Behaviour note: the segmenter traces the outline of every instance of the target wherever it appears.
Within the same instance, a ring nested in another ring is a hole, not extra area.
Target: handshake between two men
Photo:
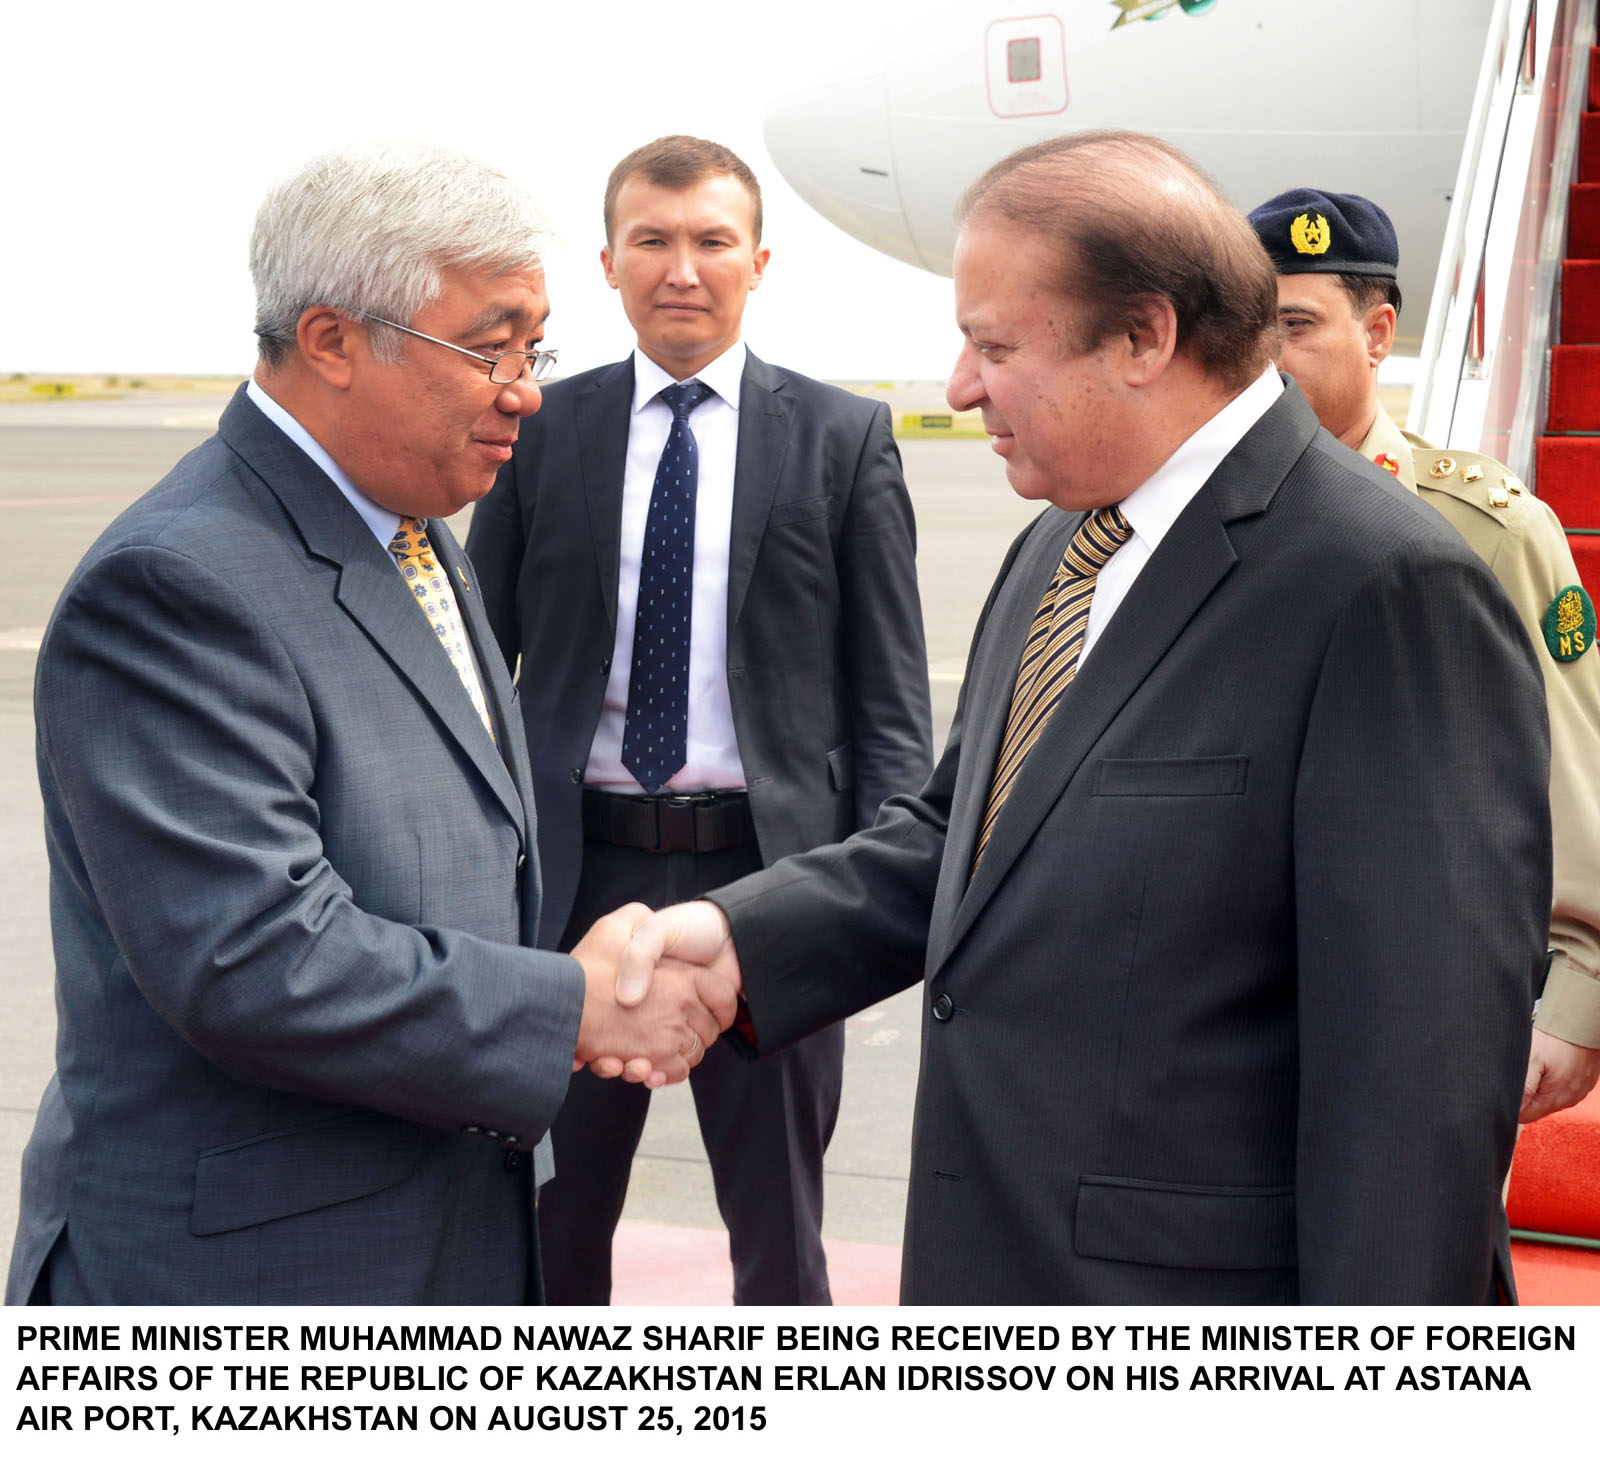
[[[571,952],[584,968],[587,991],[572,1069],[590,1068],[596,1075],[654,1087],[683,1081],[735,1017],[742,984],[727,920],[713,902],[696,901],[653,912],[642,903],[631,903],[597,920]]]

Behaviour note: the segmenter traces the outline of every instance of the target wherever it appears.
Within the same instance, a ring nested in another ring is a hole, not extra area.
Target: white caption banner
[[[885,1446],[930,1454],[972,1449],[1045,1460],[1138,1442],[1138,1460],[1179,1453],[1188,1460],[1344,1462],[1363,1450],[1384,1461],[1415,1453],[1472,1461],[1503,1458],[1589,1437],[1600,1361],[1600,1317],[1594,1309],[1205,1309],[1169,1310],[963,1309],[178,1309],[6,1310],[0,1368],[10,1461],[161,1463],[240,1461],[344,1462],[351,1452],[382,1451],[385,1463],[436,1462],[467,1450],[474,1462],[526,1461],[534,1449],[665,1450],[675,1459],[783,1461]]]

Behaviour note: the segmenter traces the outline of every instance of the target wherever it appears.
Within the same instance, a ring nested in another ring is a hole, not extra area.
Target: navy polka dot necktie
[[[622,762],[647,792],[655,793],[684,766],[687,756],[687,722],[698,450],[688,419],[694,408],[712,394],[698,379],[668,387],[659,394],[674,416],[655,474],[642,549],[628,698],[622,746]]]

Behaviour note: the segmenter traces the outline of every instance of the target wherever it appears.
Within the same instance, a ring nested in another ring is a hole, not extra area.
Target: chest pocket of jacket
[[[782,524],[824,517],[830,513],[833,495],[829,494],[773,504],[768,517],[768,527],[774,527]]]
[[[1092,792],[1095,797],[1172,797],[1237,796],[1246,793],[1249,759],[1245,755],[1168,759],[1102,759],[1096,765]]]

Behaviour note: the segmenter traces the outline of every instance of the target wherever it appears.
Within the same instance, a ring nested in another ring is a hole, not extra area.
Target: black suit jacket
[[[1481,562],[1450,529],[1328,436],[1291,386],[1186,507],[1129,592],[1024,765],[973,880],[967,878],[1022,646],[1039,598],[1081,516],[1048,509],[1012,547],[976,633],[956,727],[941,765],[920,797],[891,800],[874,829],[714,893],[731,917],[756,1033],[771,1046],[924,977],[927,996],[902,1279],[905,1301],[957,1303],[1478,1303],[1509,1278],[1500,1185],[1509,1161],[1550,899],[1545,724],[1539,675],[1515,613]]]
[[[932,762],[925,642],[915,575],[915,525],[886,406],[773,367],[748,354],[741,389],[728,585],[728,679],[737,738],[763,861],[839,839],[871,822],[884,798],[922,786]],[[632,358],[551,385],[538,414],[524,423],[513,458],[474,515],[469,541],[490,623],[510,666],[523,659],[519,686],[533,772],[544,895],[540,942],[555,945],[570,913],[582,862],[581,785],[602,706],[615,637],[623,481],[634,384]]]

